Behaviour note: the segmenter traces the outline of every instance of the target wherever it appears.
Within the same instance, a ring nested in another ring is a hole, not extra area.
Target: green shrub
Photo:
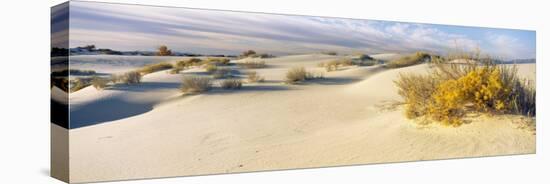
[[[242,81],[239,79],[226,79],[222,81],[220,85],[223,89],[240,89],[242,86]]]
[[[94,76],[91,81],[91,85],[98,90],[104,89],[107,85],[109,82],[109,80],[101,77],[95,76]]]
[[[264,80],[264,78],[258,75],[256,71],[251,71],[247,73],[247,76],[248,82],[252,83],[257,82],[263,82]]]
[[[205,92],[210,90],[212,85],[212,79],[205,77],[185,76],[184,78],[183,76],[182,84],[179,90],[185,94],[196,94]]]
[[[386,64],[386,67],[391,68],[397,68],[410,66],[422,63],[426,61],[430,60],[430,55],[427,53],[421,52],[417,52],[414,54],[406,56],[390,61]]]

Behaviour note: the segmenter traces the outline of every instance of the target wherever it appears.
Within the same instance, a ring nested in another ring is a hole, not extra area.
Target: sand
[[[428,64],[389,70],[380,66],[348,67],[324,74],[326,79],[312,81],[298,85],[287,85],[282,82],[288,68],[301,65],[312,71],[323,71],[316,63],[332,60],[340,56],[314,55],[299,55],[265,59],[268,68],[253,69],[266,78],[266,83],[246,84],[241,90],[225,91],[217,88],[205,94],[184,97],[177,91],[182,75],[202,75],[204,69],[190,69],[181,74],[169,74],[163,71],[146,75],[142,84],[98,91],[90,87],[71,94],[71,120],[83,122],[82,127],[70,130],[70,182],[79,182],[225,173],[377,163],[515,154],[535,153],[535,135],[531,132],[517,128],[516,117],[511,116],[477,117],[472,122],[455,128],[436,125],[421,126],[405,118],[401,107],[387,109],[382,107],[400,100],[392,81],[402,72],[426,72],[429,68]],[[521,75],[534,78],[535,64],[523,64],[518,66]],[[242,74],[249,70],[239,69]],[[100,114],[92,114],[93,110]]]

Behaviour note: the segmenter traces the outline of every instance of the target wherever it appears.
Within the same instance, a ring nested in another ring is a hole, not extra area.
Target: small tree
[[[247,57],[255,55],[257,53],[253,50],[247,50],[249,51],[244,51],[242,54],[243,57]]]
[[[158,48],[158,52],[155,54],[158,56],[168,56],[172,55],[171,49],[170,51],[167,46],[163,45],[162,45]]]

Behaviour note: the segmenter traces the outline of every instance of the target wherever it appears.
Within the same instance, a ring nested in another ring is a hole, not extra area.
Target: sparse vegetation
[[[244,51],[241,55],[241,57],[249,57],[257,54],[256,53],[254,50],[246,50],[248,51]]]
[[[370,60],[376,60],[370,56],[366,54],[360,54],[359,56],[359,60],[363,61]]]
[[[227,68],[220,68],[222,69],[217,69],[214,71],[212,73],[213,78],[215,79],[228,78],[232,77],[231,72],[231,70]]]
[[[179,90],[185,94],[197,94],[205,92],[210,90],[212,85],[212,79],[205,77],[189,76],[185,76],[184,78],[183,76],[182,84]]]
[[[76,78],[70,81],[70,92],[75,92],[84,88],[90,85],[91,84],[87,81],[83,79],[79,78]]]
[[[94,76],[91,81],[91,85],[98,90],[101,90],[105,88],[110,81],[109,80],[109,79],[104,78],[96,76]]]
[[[536,108],[535,100],[536,92],[534,86],[528,82],[518,77],[516,68],[504,65],[497,65],[490,62],[484,62],[483,64],[479,63],[462,64],[448,63],[441,63],[435,64],[435,71],[428,75],[402,74],[395,83],[399,89],[399,93],[403,98],[406,104],[405,109],[408,118],[416,118],[423,117],[427,120],[433,120],[444,125],[448,125],[457,126],[463,123],[463,119],[468,113],[501,114],[507,113],[514,114],[520,114],[530,116],[535,116]],[[487,59],[483,61],[491,61]]]
[[[242,87],[242,83],[241,79],[224,79],[220,84],[220,86],[224,89],[240,89]]]
[[[337,71],[339,67],[349,66],[354,65],[354,64],[351,59],[347,58],[343,58],[343,59],[334,60],[326,63],[319,63],[318,66],[323,67],[324,67],[327,72],[336,71]]]
[[[230,61],[230,59],[226,58],[208,58],[203,62],[207,63],[211,63],[217,65],[228,65]]]
[[[425,62],[430,61],[431,57],[430,54],[423,52],[417,52],[414,54],[410,55],[399,58],[388,62],[386,65],[387,68],[398,68],[410,66],[418,64]]]
[[[335,51],[326,51],[322,52],[322,54],[330,55],[334,55],[332,56],[337,55],[339,54]]]
[[[144,75],[156,72],[158,71],[170,69],[174,67],[172,64],[165,62],[160,62],[162,63],[158,63],[146,65],[141,68],[137,70],[141,75]]]
[[[140,72],[134,71],[129,71],[131,72],[127,72],[121,75],[114,75],[114,79],[111,80],[115,81],[125,84],[136,84],[141,82],[142,74],[141,76]]]
[[[205,67],[206,72],[211,73],[211,74],[218,70],[218,67],[216,65],[212,64],[207,64]]]
[[[308,80],[316,79],[320,79],[324,78],[324,75],[321,73],[315,73],[306,71],[304,67],[294,67],[296,68],[291,68],[286,74],[286,78],[285,82],[289,84],[293,84]]]
[[[247,73],[247,78],[248,82],[252,83],[257,82],[262,82],[264,81],[264,77],[259,76],[256,71],[251,71]]]
[[[251,69],[264,68],[266,67],[265,61],[247,61],[245,62],[236,64],[239,66],[243,68]]]

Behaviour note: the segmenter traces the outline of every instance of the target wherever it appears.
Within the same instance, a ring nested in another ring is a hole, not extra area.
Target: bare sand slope
[[[531,153],[535,153],[535,136],[528,132],[515,128],[512,117],[480,117],[471,123],[457,128],[440,127],[436,125],[420,127],[404,118],[401,109],[387,111],[380,107],[390,102],[399,100],[392,82],[400,72],[424,72],[428,69],[427,64],[392,70],[386,70],[379,66],[363,67],[350,67],[340,71],[327,73],[324,80],[318,80],[299,85],[286,85],[279,82],[288,68],[302,65],[313,71],[316,63],[334,58],[318,55],[307,55],[275,58],[265,60],[269,67],[256,70],[267,77],[268,82],[259,84],[247,84],[239,91],[225,91],[217,89],[205,94],[185,97],[179,96],[176,89],[153,90],[142,93],[131,91],[84,91],[70,98],[82,104],[93,98],[114,98],[151,103],[150,111],[96,125],[70,130],[71,181],[78,182],[119,179],[176,176],[237,172],[389,162]],[[180,77],[161,72],[146,76],[145,81],[177,81]],[[297,61],[310,61],[302,63]]]

